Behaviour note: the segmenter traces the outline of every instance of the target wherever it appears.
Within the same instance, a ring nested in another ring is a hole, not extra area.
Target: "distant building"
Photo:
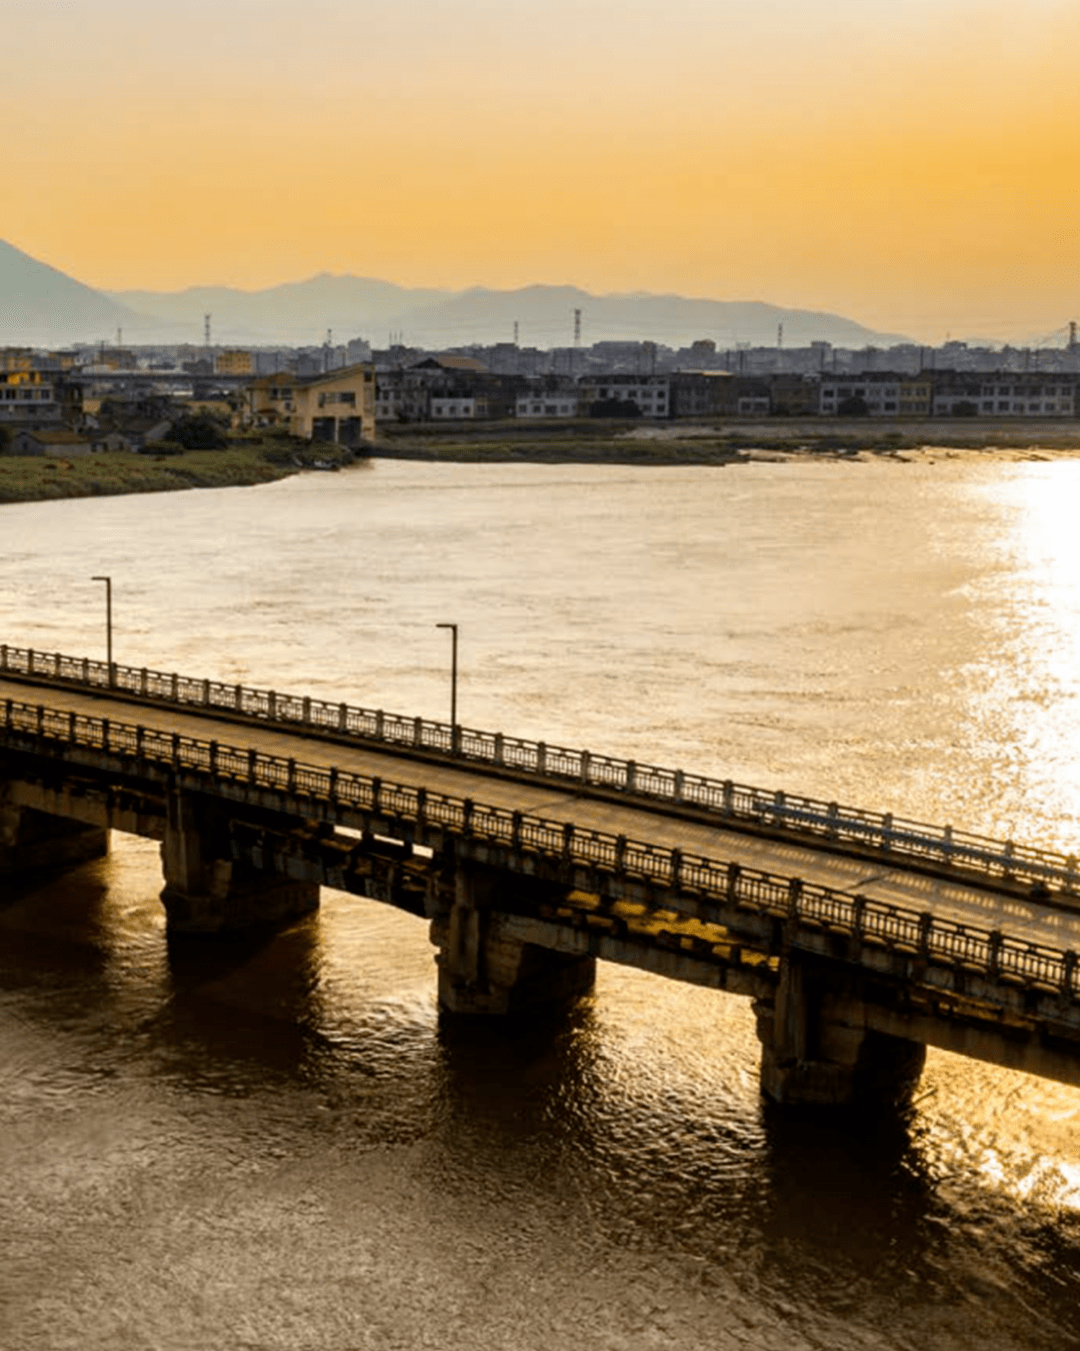
[[[578,382],[580,404],[583,412],[591,413],[594,407],[610,404],[634,405],[642,416],[654,418],[667,418],[670,413],[670,378],[665,375],[641,375],[625,373],[582,376]]]
[[[213,361],[213,370],[215,375],[244,376],[252,376],[256,374],[254,357],[252,352],[238,349],[227,349],[215,355]]]

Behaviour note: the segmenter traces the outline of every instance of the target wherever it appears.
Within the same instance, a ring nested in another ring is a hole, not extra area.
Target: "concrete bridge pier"
[[[13,803],[7,793],[0,789],[0,877],[45,869],[63,869],[105,855],[108,849],[108,830]]]
[[[448,914],[441,914],[432,921],[431,940],[437,947],[439,1009],[452,1014],[491,1015],[511,1014],[538,1006],[568,1003],[591,989],[595,980],[595,957],[562,954],[507,933],[507,926],[496,908],[498,893],[502,887],[526,885],[525,879],[500,876],[494,872],[458,863],[453,876],[453,900]]]
[[[911,1098],[925,1062],[926,1045],[877,1031],[867,1026],[866,1007],[857,992],[847,989],[838,974],[788,955],[784,958],[774,1002],[753,1001],[761,1047],[761,1091],[773,1101],[781,1105],[838,1106],[877,1103],[902,1104]]]
[[[227,814],[208,799],[174,790],[168,792],[166,826],[161,852],[165,885],[160,896],[166,910],[168,930],[178,933],[211,933],[284,923],[316,910],[319,903],[319,887],[316,883],[297,881],[260,871],[248,863],[232,859]]]

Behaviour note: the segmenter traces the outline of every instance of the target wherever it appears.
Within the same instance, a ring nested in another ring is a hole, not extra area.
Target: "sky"
[[[642,290],[829,310],[924,341],[980,336],[1034,340],[1080,317],[1076,172],[1080,165],[1080,3],[1066,0],[668,0],[184,0],[3,0],[5,67],[0,102],[5,133],[0,238],[97,288],[170,290],[209,284],[257,288],[328,272],[376,277],[410,286],[507,288],[534,283],[574,284],[593,292]]]

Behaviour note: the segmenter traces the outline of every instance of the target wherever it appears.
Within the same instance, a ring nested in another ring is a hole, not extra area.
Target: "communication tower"
[[[208,313],[204,315],[204,345],[208,350],[211,344],[211,314]]]
[[[515,320],[513,326],[513,340],[515,347],[518,346],[519,340],[519,324],[517,320]]]
[[[1070,321],[1069,326],[1069,333],[1068,350],[1073,352],[1077,350],[1078,345],[1077,334],[1077,321]]]
[[[574,316],[574,346],[579,348],[581,337],[581,324],[582,310],[576,307],[573,312]]]

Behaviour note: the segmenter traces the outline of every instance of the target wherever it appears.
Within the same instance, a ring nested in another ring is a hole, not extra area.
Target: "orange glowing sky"
[[[7,0],[4,9],[5,72],[0,101],[6,133],[0,238],[96,287],[171,289],[206,283],[259,287],[330,271],[380,277],[406,285],[511,287],[536,282],[573,283],[593,291],[648,290],[821,308],[934,342],[951,334],[1027,338],[1059,329],[1079,312],[1075,173],[1080,164],[1080,5],[1074,0],[831,0],[827,6],[804,0],[414,0],[188,0],[176,8],[153,0]]]

